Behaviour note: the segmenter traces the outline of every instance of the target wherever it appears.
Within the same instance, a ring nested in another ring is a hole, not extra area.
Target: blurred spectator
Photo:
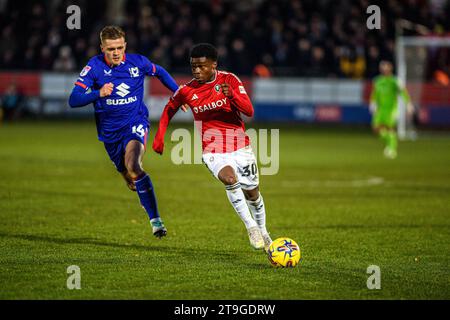
[[[112,3],[106,0],[78,1],[83,13],[82,31],[68,30],[65,26],[67,1],[56,0],[50,1],[36,0],[26,7],[19,1],[3,0],[0,15],[1,36],[0,43],[0,69],[31,69],[65,71],[81,70],[91,56],[100,53],[98,34],[103,26],[112,23],[121,23],[127,34],[128,51],[142,53],[171,72],[189,73],[189,68],[186,64],[190,49],[194,42],[212,42],[220,51],[219,65],[242,75],[252,75],[264,65],[273,74],[279,76],[316,76],[353,78],[374,77],[380,59],[394,60],[395,21],[400,18],[421,24],[442,35],[450,32],[450,0],[392,0],[384,2],[380,0],[320,0],[316,1],[300,0],[199,1],[147,0],[125,0]],[[382,13],[382,30],[369,31],[364,24],[367,17],[366,8],[371,4],[380,5]],[[446,65],[432,66],[448,72],[450,61]],[[270,65],[261,61],[268,55],[271,59]],[[430,78],[436,69],[427,71]],[[413,35],[415,31],[409,30],[404,34]]]
[[[79,65],[83,65],[84,55],[87,50],[87,44],[86,39],[82,38],[78,38],[75,42],[74,52],[74,56],[76,60],[76,64]]]
[[[311,51],[311,58],[309,66],[306,71],[305,75],[309,77],[326,77],[329,71],[325,57],[325,52],[323,48],[318,46],[314,46]]]
[[[41,49],[40,56],[38,62],[38,68],[43,70],[47,70],[51,68],[53,63],[53,57],[50,48],[47,46],[43,46]]]
[[[353,48],[349,48],[344,54],[341,58],[340,63],[341,70],[344,75],[349,78],[356,79],[362,79],[365,73],[366,65],[365,59],[363,55],[359,53]]]
[[[449,86],[450,82],[450,78],[449,77],[446,73],[441,70],[436,70],[433,76],[433,80],[443,86]]]
[[[0,68],[8,70],[9,69],[13,69],[17,66],[16,64],[17,60],[15,58],[15,52],[11,49],[6,49],[6,50],[0,53]]]
[[[7,121],[11,121],[17,118],[22,100],[22,97],[15,83],[11,83],[6,89],[4,94],[1,99],[0,120],[4,119]]]
[[[171,56],[172,56],[171,64],[172,72],[179,73],[184,73],[186,70],[187,64],[189,60],[189,52],[182,46],[175,46],[172,50]]]
[[[297,58],[296,60],[297,74],[300,75],[305,75],[308,68],[311,57],[310,54],[311,46],[309,40],[303,38],[298,41],[297,46],[297,50],[296,54]]]
[[[53,70],[63,72],[75,71],[76,69],[76,64],[74,58],[73,59],[71,48],[68,46],[62,46],[59,51],[59,55],[55,61],[53,65]]]
[[[230,56],[231,63],[233,67],[233,72],[239,74],[249,74],[252,70],[250,63],[249,57],[248,55],[249,53],[247,49],[243,40],[238,38],[233,41],[231,49]]]
[[[269,68],[263,64],[259,64],[254,67],[253,72],[252,74],[257,77],[264,78],[269,78],[273,75],[272,74]]]
[[[36,68],[35,61],[34,51],[32,47],[28,47],[24,55],[23,65],[24,65],[26,69],[31,70]]]
[[[254,68],[252,74],[253,75],[257,77],[266,78],[272,77],[273,75],[273,69],[272,71],[273,61],[272,56],[267,53],[263,55],[261,63],[257,64]]]
[[[218,51],[219,58],[218,65],[219,69],[229,69],[231,64],[229,58],[228,50],[226,46],[224,45],[219,45],[217,49]],[[188,46],[189,49],[188,50],[191,48],[189,47]]]
[[[381,63],[380,51],[378,47],[374,45],[371,45],[368,50],[366,61],[367,61],[366,72],[365,77],[371,79],[378,75],[378,68],[380,61]]]

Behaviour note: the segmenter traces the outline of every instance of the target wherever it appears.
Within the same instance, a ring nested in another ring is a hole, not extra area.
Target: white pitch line
[[[345,187],[366,187],[380,185],[384,183],[384,178],[378,177],[370,177],[366,179],[348,180],[347,181],[341,180],[316,180],[298,181],[300,180],[294,181],[282,181],[281,184],[282,187],[292,188],[299,187],[330,187],[334,188]]]

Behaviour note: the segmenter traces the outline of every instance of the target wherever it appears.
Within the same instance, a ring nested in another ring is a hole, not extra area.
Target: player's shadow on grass
[[[114,202],[118,202],[127,201],[135,197],[132,192],[130,192],[124,196],[113,196],[109,193],[101,192],[87,192],[75,190],[70,190],[65,192],[60,190],[39,190],[36,188],[21,188],[20,191],[15,191],[13,196],[15,200],[22,199],[26,199],[35,196],[41,196],[50,197],[54,199],[68,201],[76,201],[73,199],[83,199],[89,201],[89,199],[98,199],[108,201],[109,203]]]
[[[68,244],[101,246],[114,248],[131,249],[139,250],[148,252],[151,251],[157,251],[165,254],[169,253],[175,255],[180,255],[192,257],[192,248],[186,247],[187,248],[171,247],[168,251],[168,246],[156,245],[154,242],[163,240],[151,239],[155,241],[149,245],[129,244],[106,242],[93,238],[86,237],[78,238],[61,238],[41,235],[21,234],[13,234],[0,232],[0,238],[9,238],[25,240],[36,242],[43,242],[59,244]],[[199,253],[203,252],[209,254],[214,250],[214,255],[220,259],[229,259],[230,261],[234,261],[238,258],[235,251],[226,252],[219,250],[204,248],[195,248],[195,252]]]
[[[60,238],[48,236],[38,235],[20,234],[16,234],[0,233],[0,237],[20,239],[24,240],[46,242],[60,244],[73,244],[92,245],[109,247],[120,248],[134,249],[143,250],[153,249],[160,250],[167,250],[167,248],[162,246],[158,246],[150,245],[149,246],[134,244],[126,244],[105,242],[94,238],[85,237],[77,238]]]

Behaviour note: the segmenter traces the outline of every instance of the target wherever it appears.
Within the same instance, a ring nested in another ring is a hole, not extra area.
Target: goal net
[[[427,108],[431,105],[450,108],[450,86],[448,78],[450,69],[450,37],[422,36],[398,36],[396,43],[396,55],[397,73],[400,84],[406,87],[411,98],[411,101],[415,108],[415,113],[418,117],[419,121],[425,119],[425,122],[429,120],[429,116]],[[399,97],[398,106],[398,125],[397,129],[399,138],[403,140],[416,139],[417,133],[412,115],[408,115],[406,103]]]

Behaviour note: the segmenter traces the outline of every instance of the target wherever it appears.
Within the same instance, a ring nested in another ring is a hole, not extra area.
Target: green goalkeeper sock
[[[387,136],[388,138],[388,144],[387,144],[390,149],[393,150],[397,151],[397,135],[395,131],[394,130],[390,130],[392,131],[389,131]]]
[[[385,145],[385,146],[389,146],[390,140],[389,135],[389,131],[385,129],[382,129],[379,131],[379,135],[381,139]]]

